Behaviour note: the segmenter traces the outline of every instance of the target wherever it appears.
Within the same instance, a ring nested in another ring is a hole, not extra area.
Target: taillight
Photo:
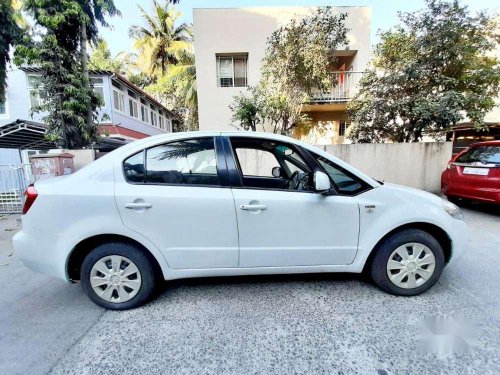
[[[33,204],[36,199],[38,195],[38,194],[33,184],[29,185],[25,192],[25,201],[22,212],[23,215],[27,213]]]

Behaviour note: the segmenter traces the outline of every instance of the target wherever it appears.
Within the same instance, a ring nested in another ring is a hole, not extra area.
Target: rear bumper
[[[64,249],[68,249],[63,245],[67,242],[66,238],[56,234],[49,233],[45,231],[34,229],[29,229],[29,231],[23,229],[14,236],[12,241],[15,254],[19,256],[22,262],[29,268],[34,271],[59,278],[69,283],[67,275],[66,268],[67,255]]]
[[[449,196],[464,198],[474,200],[490,203],[500,204],[500,189],[474,187],[466,186],[468,187],[454,186],[450,186],[443,183],[441,191],[444,195]]]

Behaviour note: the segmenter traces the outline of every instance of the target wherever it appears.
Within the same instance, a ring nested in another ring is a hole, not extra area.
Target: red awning
[[[99,126],[99,134],[104,135],[110,135],[121,136],[136,139],[142,139],[150,136],[147,134],[136,131],[117,125],[106,124]]]

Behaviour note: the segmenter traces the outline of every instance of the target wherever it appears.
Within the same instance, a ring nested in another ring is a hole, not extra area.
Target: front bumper
[[[469,246],[469,232],[467,224],[463,220],[452,219],[452,223],[447,231],[449,236],[451,240],[451,254],[450,263],[455,261],[461,257]]]
[[[14,253],[19,256],[22,262],[29,268],[34,271],[59,278],[69,283],[66,270],[66,264],[68,255],[67,248],[68,239],[62,236],[44,231],[30,228],[28,231],[24,229],[20,231],[14,236],[12,241],[13,245]]]

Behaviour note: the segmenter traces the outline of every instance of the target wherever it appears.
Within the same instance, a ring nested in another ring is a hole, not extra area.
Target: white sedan
[[[109,309],[120,310],[137,307],[151,299],[160,280],[214,276],[335,272],[369,273],[375,284],[385,291],[396,295],[411,296],[425,292],[437,282],[445,265],[460,255],[466,245],[467,229],[458,207],[429,193],[405,187],[379,182],[321,150],[293,139],[266,133],[232,132],[196,132],[154,136],[123,146],[71,175],[37,182],[27,190],[22,229],[13,239],[14,248],[28,268],[72,282],[79,281],[92,302]]]

